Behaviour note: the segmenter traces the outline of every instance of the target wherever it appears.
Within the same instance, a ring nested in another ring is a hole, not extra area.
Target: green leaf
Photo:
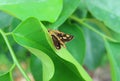
[[[30,1],[24,0],[14,0],[16,1],[10,0],[6,0],[2,1],[2,0],[0,2],[0,10],[2,10],[22,20],[24,20],[29,17],[32,17],[30,16],[38,18],[40,20],[44,21],[48,21],[52,22],[56,21],[56,20],[58,17],[62,9],[62,0],[43,0],[45,1],[41,0],[28,0]],[[52,14],[49,13],[53,12],[52,13]]]
[[[6,27],[10,25],[13,18],[13,17],[9,15],[4,13],[1,11],[0,12],[0,28],[2,28]]]
[[[75,72],[73,71],[68,67],[66,65],[63,61],[60,60],[60,58],[55,58],[57,56],[54,56],[53,62],[54,60],[55,69],[55,73],[53,77],[50,81],[57,81],[55,80],[60,81],[75,81],[73,80],[78,81],[82,80],[83,81],[82,77],[81,80],[79,76],[76,76]],[[36,58],[35,57],[34,61],[35,59],[34,66],[33,65],[30,67],[34,68],[33,73],[34,71],[35,81],[40,81],[41,80],[42,81],[40,75],[39,71],[40,73],[42,69],[41,66],[41,62],[38,62],[40,61]]]
[[[102,21],[111,29],[116,32],[120,33],[119,27],[120,25],[119,21],[120,23],[120,12],[119,8],[120,2],[119,0],[113,1],[115,0],[96,0],[92,1],[90,0],[86,0],[86,3],[88,8],[93,15],[95,17],[101,21]]]
[[[0,77],[0,81],[13,81],[11,77],[11,74],[9,72],[5,74],[1,76]]]
[[[20,20],[18,20],[18,19],[14,17],[9,15],[10,14],[3,13],[5,12],[0,11],[0,28],[6,32],[9,32],[13,30],[20,22]]]
[[[86,22],[87,20],[87,24],[88,24],[94,28],[94,29],[104,35],[102,36],[105,37],[110,38],[108,39],[115,42],[119,42],[120,40],[119,35],[120,37],[120,33],[118,33],[112,30],[105,26],[105,24],[95,19],[87,19]],[[95,32],[95,31],[94,30],[94,32]]]
[[[21,45],[28,49],[30,51],[36,56],[40,59],[43,59],[42,64],[47,64],[49,59],[51,59],[53,61],[55,69],[55,74],[51,80],[51,81],[58,80],[56,81],[61,81],[61,76],[65,78],[62,78],[62,81],[70,81],[77,80],[82,81],[86,80],[87,81],[92,81],[90,77],[89,77],[87,73],[82,67],[73,57],[65,48],[60,49],[62,50],[57,50],[53,44],[53,42],[49,34],[48,33],[47,29],[42,25],[42,23],[38,22],[40,21],[34,18],[30,18],[20,24],[13,32],[13,36],[16,41],[17,42]],[[46,72],[45,75],[47,77],[51,76],[54,72],[53,70],[49,69],[49,67],[52,67],[52,61],[51,63],[48,67],[48,65],[44,68]],[[69,75],[68,73],[64,73],[63,75],[64,70],[65,71],[69,72]],[[74,79],[73,77],[69,77],[68,75],[72,76],[74,73]],[[48,80],[51,78],[46,79]],[[53,67],[52,69],[54,69]]]
[[[77,71],[74,65],[62,59],[57,59],[54,61],[54,64],[55,64],[55,73],[53,77],[50,81],[56,81],[57,80],[57,81],[84,81],[84,79],[78,75],[77,77],[76,74],[77,74]],[[72,70],[71,70],[72,69]],[[76,71],[75,70],[76,70]],[[76,72],[76,73],[75,73]]]
[[[61,50],[56,50],[51,44],[50,42],[50,44],[51,46],[57,55],[64,60],[64,64],[68,66],[80,79],[80,81],[85,81],[83,80],[88,81],[92,81],[92,80],[85,70],[83,68],[78,62],[67,50],[68,49],[66,49],[62,47]],[[69,79],[68,81],[74,81],[70,79]],[[76,78],[75,80],[77,80]],[[73,27],[73,26],[72,25],[72,27]],[[74,27],[74,29],[75,29],[75,28]],[[71,31],[72,31],[72,30],[71,29]],[[80,31],[80,30],[79,29],[79,31]],[[82,35],[81,36],[82,38]],[[84,46],[84,45],[83,44],[83,46]],[[69,46],[68,45],[68,47],[69,47]],[[70,49],[71,49],[71,48],[70,47]],[[83,59],[83,58],[82,57],[82,59]],[[86,79],[86,77],[87,77],[87,78]],[[60,81],[61,81],[61,80],[60,79]]]
[[[41,60],[43,69],[43,81],[49,81],[52,77],[54,73],[54,65],[50,57],[43,52],[37,49],[31,48],[30,47],[26,47],[27,49]]]
[[[64,61],[65,65],[67,65],[80,79],[80,81],[92,81],[92,80],[85,70],[83,68],[73,57],[66,49],[62,48],[61,50],[57,50],[55,51],[57,55],[63,59],[64,60],[66,61]]]
[[[36,81],[42,81],[43,80],[42,73],[42,63],[41,62],[36,56],[32,55],[31,57],[30,66],[31,71],[33,76],[35,80]]]
[[[46,43],[47,41],[45,37],[46,37],[45,31],[44,33],[42,26],[43,28],[43,25],[35,18],[28,18],[28,19],[20,24],[13,32],[13,36],[16,42],[18,42],[20,45],[25,46],[23,45],[30,47],[40,49],[40,50],[48,52],[49,50],[47,49],[51,49],[48,43]],[[47,29],[46,30],[47,32]]]
[[[110,30],[109,32],[112,38],[116,40],[116,42],[120,42],[120,33],[118,33],[114,31]]]
[[[86,19],[80,19],[77,17],[73,15],[71,16],[70,17],[70,18],[77,22],[81,25],[85,27],[86,27],[94,32],[102,37],[104,37],[110,40],[111,41],[115,42],[119,42],[120,40],[119,35],[120,37],[120,33],[117,33],[113,31],[108,28],[102,23],[99,21],[95,19],[88,19],[90,18]],[[85,21],[86,21],[86,22],[85,23]]]
[[[85,4],[85,0],[80,0],[80,3],[78,7],[74,13],[74,15],[75,15],[80,18],[83,18],[87,17],[87,13],[88,11]]]
[[[63,24],[66,19],[73,13],[78,6],[80,2],[80,0],[63,0],[63,9],[60,15],[60,16],[55,23],[49,25],[50,28],[54,29],[58,28],[61,24]]]
[[[12,65],[12,62],[4,55],[6,54],[1,54],[0,52],[0,75],[1,75],[8,72],[10,69]]]
[[[112,81],[120,81],[120,76],[119,78],[120,72],[120,62],[119,64],[120,58],[120,43],[117,43],[111,42],[105,39],[105,43],[108,54],[108,56],[110,63],[111,69],[111,73]]]
[[[14,69],[15,65],[14,63],[12,66],[11,64],[11,66],[8,70],[8,71],[1,75],[0,76],[0,81],[13,81],[12,74],[12,70]],[[5,66],[4,68],[6,68]]]
[[[105,50],[103,38],[99,36],[99,35],[92,31],[86,28],[84,28],[84,32],[86,41],[86,51],[85,62],[84,63],[87,68],[92,70],[98,67],[104,55]]]
[[[44,34],[42,27],[40,26],[44,26],[39,22],[40,21],[34,18],[29,18],[29,19],[19,25],[13,32],[13,36],[16,42],[18,43],[29,50],[32,53],[36,56],[42,61],[43,67],[43,81],[47,81],[51,79],[54,73],[54,66],[52,60],[44,53],[48,53],[49,46],[48,45],[46,42],[47,42],[45,36],[45,32]],[[29,30],[30,28],[31,30],[31,31]]]
[[[6,32],[10,32],[13,31],[20,23],[22,21],[14,17],[11,22],[9,26],[7,27],[5,27],[7,28],[3,30]]]
[[[67,48],[76,60],[81,64],[82,64],[84,59],[85,53],[85,49],[86,49],[85,45],[85,41],[82,30],[80,29],[81,28],[76,25],[66,23],[64,24],[60,27],[59,26],[60,31],[65,32],[67,34],[73,35],[74,36],[73,40],[72,40],[66,44]]]

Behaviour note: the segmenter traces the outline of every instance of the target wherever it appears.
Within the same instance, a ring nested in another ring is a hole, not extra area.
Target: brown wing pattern
[[[66,34],[57,30],[48,30],[49,33],[52,37],[52,39],[56,48],[57,49],[61,49],[61,46],[66,47],[65,44],[67,42],[73,39],[73,36],[68,34]]]
[[[69,41],[73,39],[73,36],[71,35],[66,34],[62,33],[63,34],[59,34],[57,35],[61,41],[65,42],[64,43]]]
[[[52,37],[53,42],[56,48],[56,49],[60,49],[61,47],[59,40],[53,35],[51,35]]]

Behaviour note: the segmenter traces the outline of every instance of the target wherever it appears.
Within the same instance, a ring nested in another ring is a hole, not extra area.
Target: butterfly
[[[66,47],[65,44],[67,42],[73,39],[73,36],[68,34],[66,34],[57,30],[48,30],[48,31],[52,38],[54,44],[57,50],[58,48],[58,50],[61,49],[61,46]]]

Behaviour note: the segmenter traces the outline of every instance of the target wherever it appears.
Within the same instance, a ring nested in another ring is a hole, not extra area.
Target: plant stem
[[[78,18],[75,16],[70,16],[70,18],[74,20],[80,24],[81,24],[93,31],[103,37],[115,42],[118,42],[116,40],[107,36],[95,29],[91,26],[87,24],[82,20]]]
[[[18,61],[12,48],[10,45],[10,44],[7,37],[6,38],[6,33],[4,32],[0,29],[0,32],[4,39],[6,43],[12,57],[14,62],[19,69],[22,74],[26,79],[27,81],[31,81],[24,71],[22,67],[20,65]]]
[[[6,35],[11,35],[11,32],[7,33],[4,34]]]

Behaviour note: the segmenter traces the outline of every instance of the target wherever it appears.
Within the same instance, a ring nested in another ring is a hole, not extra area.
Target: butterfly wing
[[[57,30],[48,30],[48,31],[52,38],[54,44],[56,48],[57,49],[61,49],[61,46],[66,47],[64,43],[69,41],[73,39],[73,36],[68,34],[66,34]]]
[[[56,48],[56,49],[60,49],[61,47],[61,45],[58,39],[53,35],[51,35],[52,37],[53,42]]]
[[[67,42],[73,39],[73,36],[68,34],[60,33],[59,32],[58,36],[61,41],[66,42]]]

